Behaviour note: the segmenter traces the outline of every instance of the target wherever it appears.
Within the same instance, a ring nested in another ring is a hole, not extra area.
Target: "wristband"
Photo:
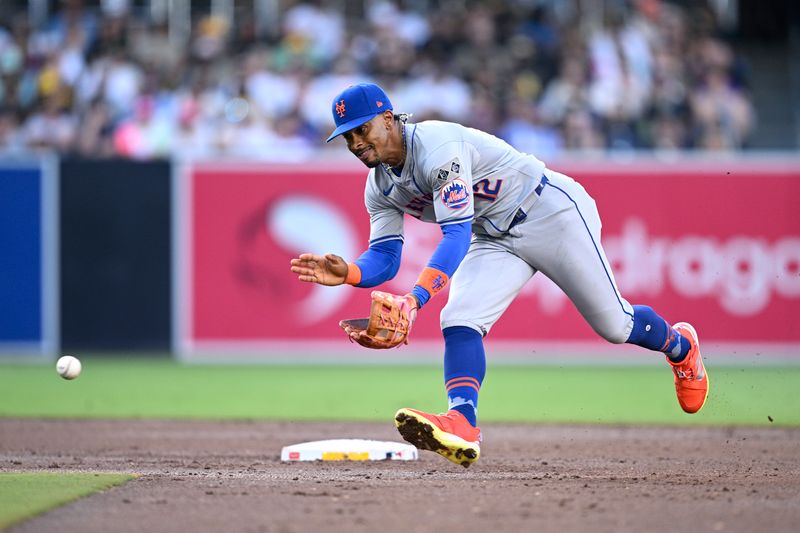
[[[359,266],[355,263],[347,263],[348,269],[344,283],[352,285],[356,285],[361,282],[362,274]]]
[[[415,284],[416,285],[426,290],[430,295],[432,297],[443,289],[447,285],[449,278],[445,273],[437,269],[430,267],[423,268],[423,270]]]

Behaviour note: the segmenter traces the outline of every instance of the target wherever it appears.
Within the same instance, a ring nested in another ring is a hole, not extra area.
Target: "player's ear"
[[[383,114],[384,124],[387,130],[391,129],[393,125],[394,121],[394,116],[392,111],[388,110],[386,110]]]

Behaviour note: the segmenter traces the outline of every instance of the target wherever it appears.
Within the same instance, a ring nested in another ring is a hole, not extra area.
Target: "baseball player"
[[[697,332],[686,322],[670,325],[649,306],[632,305],[621,296],[600,241],[601,224],[595,202],[576,180],[549,169],[537,157],[522,153],[492,135],[454,123],[431,121],[407,124],[407,115],[394,113],[388,96],[374,83],[350,86],[334,98],[332,109],[336,128],[327,140],[343,135],[349,150],[370,169],[365,187],[365,204],[370,217],[369,248],[352,263],[338,256],[304,253],[291,261],[291,269],[301,281],[330,285],[349,284],[359,287],[373,287],[396,276],[401,259],[404,214],[439,225],[442,239],[408,295],[394,295],[373,290],[371,319],[357,323],[341,323],[351,339],[371,348],[385,348],[405,343],[418,311],[450,282],[450,296],[439,317],[445,343],[444,376],[449,411],[439,415],[408,408],[399,409],[394,421],[404,439],[421,449],[431,450],[466,468],[480,456],[481,431],[477,426],[478,397],[486,368],[483,340],[525,284],[538,270],[559,285],[598,335],[613,343],[630,343],[664,353],[673,373],[678,402],[686,413],[697,413],[706,402],[709,381],[700,353]]]

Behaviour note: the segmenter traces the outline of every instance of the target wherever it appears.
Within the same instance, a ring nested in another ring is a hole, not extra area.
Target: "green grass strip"
[[[14,524],[83,497],[121,484],[135,477],[127,474],[72,473],[28,472],[30,473],[0,473],[0,529],[4,529]]]
[[[329,365],[187,365],[168,360],[117,359],[85,359],[83,374],[75,381],[60,380],[52,365],[0,364],[0,417],[229,419],[318,420],[361,420],[390,421],[397,408],[405,406],[440,412],[446,407],[441,367],[437,366]],[[672,374],[666,365],[629,367],[607,366],[490,366],[481,393],[479,412],[481,422],[642,424],[800,426],[800,366],[719,367],[708,367],[712,391],[704,409],[696,415],[685,415],[680,409],[675,398]]]

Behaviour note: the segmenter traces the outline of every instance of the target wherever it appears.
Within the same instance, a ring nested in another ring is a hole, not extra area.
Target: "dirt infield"
[[[140,473],[140,477],[125,485],[62,507],[9,529],[15,532],[98,532],[237,531],[282,533],[324,531],[370,532],[515,531],[800,531],[800,429],[589,427],[551,427],[512,425],[485,425],[482,459],[468,471],[426,451],[417,462],[280,463],[280,447],[296,442],[332,438],[399,439],[392,425],[246,422],[105,421],[57,421],[0,419],[0,471],[104,471]]]

